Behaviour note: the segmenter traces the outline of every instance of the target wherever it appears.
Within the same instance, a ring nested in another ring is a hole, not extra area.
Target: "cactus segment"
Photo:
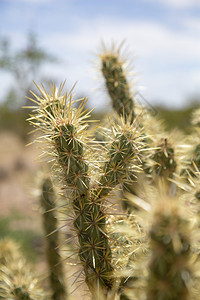
[[[133,162],[135,158],[135,162],[136,160],[138,149],[137,151],[133,142],[133,135],[129,132],[125,133],[121,132],[115,134],[115,136],[108,153],[108,158],[103,167],[103,174],[99,180],[100,184],[97,193],[99,198],[106,196],[110,192],[112,188],[120,184],[123,184],[128,181],[128,180],[131,175],[131,171],[130,166]]]
[[[176,162],[174,159],[174,150],[170,145],[167,140],[168,139],[164,139],[164,141],[157,147],[160,149],[156,150],[156,151],[152,158],[152,160],[156,163],[154,166],[154,170],[157,175],[161,177],[170,178],[172,178],[177,166]]]
[[[135,117],[133,106],[133,99],[130,93],[130,88],[123,69],[123,64],[120,60],[118,50],[117,53],[108,52],[100,56],[102,65],[101,69],[106,82],[106,87],[110,96],[112,100],[113,107],[119,116],[123,116],[127,121],[128,117],[132,123]]]
[[[59,233],[57,230],[58,226],[58,222],[55,213],[55,194],[53,188],[52,182],[51,182],[50,178],[45,178],[42,184],[41,204],[44,210],[43,215],[43,224],[45,232],[46,238],[46,255],[49,268],[49,279],[52,292],[52,300],[66,300],[67,298],[66,286],[64,278],[64,272],[61,257],[57,249],[59,245]]]

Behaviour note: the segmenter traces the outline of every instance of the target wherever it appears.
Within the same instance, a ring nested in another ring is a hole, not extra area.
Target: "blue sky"
[[[128,57],[132,60],[133,71],[136,72],[134,84],[134,89],[141,92],[151,104],[162,104],[171,107],[179,107],[185,105],[193,97],[200,96],[200,0],[93,0],[0,0],[0,37],[9,36],[14,48],[18,49],[22,48],[30,31],[35,32],[39,44],[46,50],[60,59],[61,63],[45,65],[42,71],[44,76],[51,74],[53,78],[57,78],[60,82],[66,80],[69,87],[77,80],[76,93],[88,96],[91,106],[101,108],[109,102],[103,87],[103,81],[98,72],[98,60],[95,54],[99,52],[102,38],[108,47],[112,41],[119,43],[124,39],[130,53]],[[10,74],[0,71],[1,86],[0,99],[2,99],[12,82]]]

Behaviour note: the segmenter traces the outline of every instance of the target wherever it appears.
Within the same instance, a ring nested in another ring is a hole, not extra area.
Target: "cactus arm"
[[[52,88],[53,92],[50,96],[43,89],[42,93],[43,97],[38,98],[39,106],[36,110],[36,114],[31,118],[31,122],[43,132],[46,140],[49,142],[51,155],[53,154],[57,162],[59,172],[61,173],[62,181],[66,187],[68,195],[72,204],[74,219],[73,224],[78,237],[79,247],[79,257],[84,269],[87,284],[93,293],[97,285],[105,291],[111,289],[113,283],[113,279],[111,275],[113,268],[111,264],[111,251],[109,246],[108,237],[105,232],[105,213],[100,205],[91,200],[90,182],[88,172],[89,172],[88,161],[85,155],[85,148],[88,148],[87,133],[87,125],[86,120],[89,114],[84,112],[84,105],[85,99],[76,111],[72,106],[72,94],[66,94],[62,97],[58,97]]]
[[[114,52],[110,52],[106,51],[104,54],[100,55],[101,61],[101,68],[103,75],[105,79],[106,87],[112,101],[113,106],[114,110],[118,113],[119,116],[123,116],[127,121],[128,117],[132,123],[135,117],[134,110],[134,104],[133,99],[130,92],[130,88],[124,72],[123,64],[120,60],[119,55],[119,51]]]
[[[66,286],[64,278],[64,272],[61,257],[57,249],[59,245],[59,233],[57,229],[58,225],[57,219],[55,215],[55,195],[52,183],[50,178],[45,178],[42,184],[41,204],[44,210],[43,215],[43,224],[46,237],[46,255],[49,268],[49,279],[52,292],[52,300],[67,300],[67,293]]]
[[[99,180],[100,183],[97,192],[98,198],[104,197],[116,186],[120,184],[125,184],[129,179],[131,175],[132,171],[130,166],[136,164],[138,152],[136,136],[139,134],[135,132],[137,131],[131,132],[130,128],[126,131],[122,130],[122,128],[117,128],[120,130],[115,133],[109,152],[108,151],[107,160],[103,167],[103,173]]]

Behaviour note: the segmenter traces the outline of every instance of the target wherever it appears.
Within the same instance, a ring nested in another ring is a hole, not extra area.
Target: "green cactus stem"
[[[169,142],[167,138],[162,138],[156,148],[157,148],[154,152],[154,153],[149,155],[149,156],[144,165],[144,168],[145,172],[153,182],[154,184],[158,184],[159,180],[164,180],[169,193],[174,194],[176,191],[176,185],[169,180],[174,179],[174,175],[177,169],[177,165],[175,157],[175,152],[173,147]],[[150,168],[146,163],[150,163]]]
[[[165,138],[158,146],[158,151],[157,149],[154,155],[153,154],[152,160],[156,163],[154,166],[154,170],[155,172],[158,176],[168,178],[172,178],[175,171],[177,165],[174,159],[174,150],[170,145],[168,142],[169,141]]]
[[[133,126],[132,126],[122,122],[122,124],[115,127],[113,141],[111,145],[107,155],[107,159],[103,167],[103,173],[99,179],[99,185],[96,192],[99,199],[106,196],[113,188],[120,184],[121,184],[121,187],[132,179],[132,172],[139,160],[138,156],[139,154],[139,150],[142,146],[141,136],[141,132],[136,130],[133,123]]]
[[[46,237],[46,256],[48,264],[49,270],[49,277],[50,285],[52,292],[52,300],[67,300],[67,295],[66,286],[64,278],[64,273],[62,261],[58,248],[59,246],[59,239],[58,222],[55,213],[56,204],[55,203],[55,195],[52,183],[50,178],[45,178],[42,184],[41,205],[43,209],[43,225]]]
[[[112,104],[114,109],[118,115],[123,117],[127,123],[131,123],[135,120],[136,116],[134,105],[134,99],[131,93],[130,88],[127,77],[125,65],[127,61],[121,59],[121,53],[120,55],[121,47],[114,49],[114,46],[111,51],[105,50],[103,54],[100,55],[101,63],[101,70],[103,75],[105,79],[106,87],[109,95],[112,100]],[[130,205],[130,202],[126,199],[124,191],[128,191],[134,194],[136,194],[135,190],[137,189],[137,184],[136,179],[137,177],[135,172],[133,172],[129,175],[130,181],[123,184],[122,199],[123,197],[122,205],[123,209],[129,213],[131,213],[134,207]]]
[[[123,63],[120,59],[119,54],[119,50],[117,51],[109,52],[107,51],[103,54],[100,55],[101,61],[101,69],[106,83],[106,87],[112,101],[113,107],[119,116],[124,116],[125,120],[129,118],[132,123],[135,117],[134,110],[134,104],[133,99],[130,92],[130,88],[127,80],[125,74]]]
[[[54,86],[52,89],[52,95],[50,96],[43,90],[39,88],[42,93],[43,97],[39,98],[36,96],[40,106],[36,110],[36,115],[30,120],[43,131],[49,142],[50,148],[49,152],[55,156],[58,166],[57,172],[60,172],[62,180],[66,187],[67,191],[67,195],[70,199],[73,208],[74,220],[73,224],[79,241],[79,257],[84,269],[87,284],[92,291],[96,291],[97,286],[104,290],[111,289],[113,281],[111,274],[113,270],[111,263],[111,253],[107,236],[105,232],[105,215],[100,205],[91,200],[90,191],[90,179],[88,173],[88,162],[85,154],[86,146],[88,150],[87,137],[88,133],[86,120],[90,114],[83,111],[85,100],[84,99],[77,110],[72,108],[72,97],[71,93],[60,97],[56,94]],[[63,109],[57,109],[59,105]]]
[[[105,214],[100,205],[91,200],[89,185],[88,166],[83,157],[84,153],[84,147],[82,142],[78,138],[78,130],[81,130],[72,124],[67,124],[59,127],[59,134],[55,139],[59,161],[64,170],[64,179],[67,185],[71,188],[74,195],[72,204],[75,215],[74,218],[74,226],[76,229],[80,246],[79,251],[79,257],[84,267],[84,271],[86,276],[86,282],[92,291],[99,284],[101,288],[111,289],[113,282],[111,274],[113,270],[111,263],[111,253],[107,236],[105,232]]]

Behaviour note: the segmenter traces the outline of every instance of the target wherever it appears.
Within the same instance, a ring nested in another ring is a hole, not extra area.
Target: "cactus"
[[[184,156],[180,154],[177,145],[170,136],[146,110],[138,106],[131,92],[126,70],[127,61],[122,59],[120,46],[100,53],[101,67],[107,89],[116,112],[107,128],[96,128],[102,142],[95,141],[94,130],[90,125],[91,111],[85,110],[86,99],[74,100],[72,90],[63,94],[64,84],[58,89],[51,83],[47,90],[42,86],[36,85],[41,95],[32,94],[36,103],[29,121],[39,134],[37,139],[43,147],[43,156],[53,163],[51,169],[56,183],[61,187],[65,202],[62,211],[67,215],[62,226],[71,225],[70,235],[74,234],[73,247],[75,259],[81,269],[80,274],[88,285],[92,299],[105,300],[111,299],[130,300],[136,299],[141,300],[191,300],[199,298],[199,211],[199,144],[195,145],[193,152],[187,160],[191,167],[184,174],[184,179],[179,171],[184,169],[186,165]],[[58,208],[55,203],[56,193],[48,176],[43,182],[41,198],[46,239],[46,254],[48,262],[52,294],[48,295],[39,287],[39,281],[19,253],[17,245],[10,247],[8,243],[0,244],[0,299],[22,299],[26,300],[49,299],[68,299],[64,270],[58,249],[59,244],[57,212]],[[118,204],[123,198],[130,199],[132,206],[128,203],[124,210]],[[197,110],[194,120],[199,127],[199,112]],[[172,194],[172,180],[177,192]],[[199,129],[196,128],[195,137],[199,137]],[[161,179],[165,184],[160,190]]]
[[[164,180],[168,188],[169,193],[170,193],[174,194],[176,190],[175,186],[170,180],[174,179],[174,176],[177,169],[177,165],[174,147],[171,145],[167,138],[162,138],[156,148],[158,148],[155,150],[151,152],[153,153],[150,154],[148,159],[152,161],[151,162],[152,166],[149,168],[144,168],[144,169],[146,173],[151,175],[150,177],[154,184],[158,183],[159,179]]]
[[[167,138],[164,139],[160,141],[162,142],[158,145],[158,149],[155,152],[152,158],[152,160],[156,162],[155,166],[154,164],[153,173],[154,173],[159,176],[166,179],[171,178],[172,178],[175,171],[177,165],[174,159],[174,150],[168,142]]]
[[[11,239],[7,238],[8,239],[2,239],[4,240],[0,241],[0,250],[1,248],[0,255],[0,266],[5,265],[11,260],[16,259],[18,259],[20,255],[19,249],[19,245]]]
[[[43,225],[45,233],[46,245],[46,256],[48,264],[49,270],[49,279],[52,292],[52,300],[67,300],[67,295],[66,286],[64,278],[64,273],[63,266],[60,254],[58,250],[59,243],[59,239],[58,222],[55,213],[56,204],[55,203],[55,194],[53,188],[52,182],[51,182],[50,178],[45,178],[42,184],[41,205],[43,209]]]
[[[37,279],[30,266],[25,259],[21,253],[19,248],[20,248],[18,244],[11,240],[7,240],[0,241],[0,247],[1,251],[0,258],[0,299],[11,300],[34,300],[45,299],[49,295],[41,289],[39,280]]]
[[[56,94],[56,88],[51,86],[50,96],[45,90],[38,87],[42,94],[41,98],[34,95],[38,101],[39,108],[36,108],[36,115],[31,117],[30,121],[42,131],[50,142],[51,156],[54,152],[61,173],[62,180],[66,186],[68,197],[70,197],[74,214],[74,220],[73,224],[76,231],[79,243],[79,257],[84,269],[87,284],[92,292],[99,286],[105,293],[113,287],[113,267],[111,262],[112,256],[109,244],[109,239],[106,232],[105,198],[114,187],[121,185],[129,180],[129,175],[134,167],[134,163],[137,159],[139,150],[142,146],[141,133],[137,128],[134,122],[128,125],[122,117],[119,121],[119,124],[112,125],[111,145],[108,145],[108,154],[100,175],[94,183],[90,183],[90,176],[89,172],[95,172],[91,166],[92,161],[89,158],[93,150],[90,145],[88,139],[89,135],[87,132],[88,125],[86,121],[89,116],[89,113],[84,112],[85,99],[83,99],[78,109],[72,107],[73,102],[71,93],[60,96],[61,90]]]
[[[126,216],[122,215],[118,215],[112,216],[109,221],[109,229],[110,235],[112,242],[112,249],[113,259],[115,262],[115,275],[118,280],[118,286],[117,293],[120,300],[124,300],[135,299],[134,297],[139,297],[139,295],[144,294],[145,285],[144,276],[144,270],[146,270],[145,265],[144,268],[141,267],[144,261],[144,257],[146,257],[147,250],[146,237],[135,215],[129,214]]]
[[[167,197],[158,201],[157,208],[153,216],[154,220],[150,232],[151,246],[152,254],[149,269],[149,276],[147,290],[147,300],[153,299],[158,300],[163,299],[170,300],[181,299],[185,300],[189,299],[189,291],[188,287],[191,276],[190,260],[191,250],[188,222],[184,217],[180,215],[179,209],[176,203],[177,199]]]
[[[121,46],[117,50],[113,49],[110,51],[106,50],[100,55],[101,61],[101,69],[105,79],[107,89],[109,94],[112,101],[113,107],[117,113],[125,118],[125,120],[129,119],[132,123],[135,117],[133,98],[130,91],[130,87],[125,72],[124,64],[122,59],[120,59],[120,54]]]
[[[123,115],[125,119],[132,122],[137,114],[138,108],[131,94],[125,69],[125,65],[129,65],[127,59],[122,60],[121,55],[121,45],[117,50],[115,46],[109,51],[105,49],[100,56],[101,62],[101,70],[105,79],[106,87],[112,101],[113,106],[119,116]],[[152,118],[148,112],[143,107],[143,115],[145,113],[144,118],[140,124],[140,126],[145,124],[144,131],[145,129],[144,142],[146,148],[154,148],[154,150],[148,151],[140,157],[142,164],[144,173],[148,174],[151,173],[150,179],[151,177],[156,182],[158,177],[163,177],[171,188],[172,186],[169,180],[173,179],[177,167],[177,163],[175,160],[175,151],[168,138],[161,138],[157,145],[153,140],[151,135],[155,136],[155,132],[149,130],[148,126],[153,127],[151,122],[156,123],[155,129],[157,133],[160,130],[164,131],[158,121]],[[124,184],[123,198],[125,198],[122,203],[125,210],[129,212],[133,211],[134,207],[132,207],[124,195],[127,190],[137,196],[137,181],[134,185],[137,175],[133,172],[131,175],[131,184]],[[150,160],[151,167],[148,166],[148,161]],[[160,137],[162,135],[160,131],[159,133]],[[145,119],[146,116],[147,122]]]

